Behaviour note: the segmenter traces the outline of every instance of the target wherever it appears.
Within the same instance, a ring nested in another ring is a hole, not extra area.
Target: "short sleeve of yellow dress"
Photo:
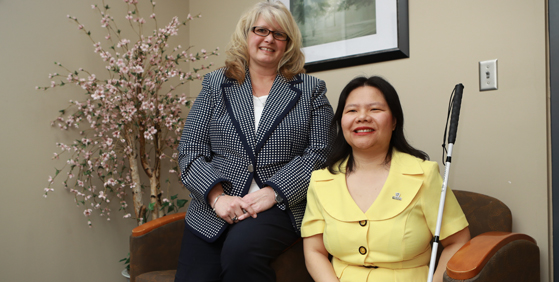
[[[333,267],[340,281],[426,281],[431,250],[430,242],[435,231],[442,181],[436,162],[424,161],[404,153],[394,151],[388,178],[379,196],[365,213],[356,205],[347,189],[344,173],[332,174],[326,169],[315,171],[312,176],[307,196],[307,206],[301,229],[302,237],[308,237],[322,233],[325,247],[333,257]],[[444,239],[468,226],[466,219],[452,191],[448,189],[446,198],[440,239]],[[340,170],[345,172],[345,163],[341,163]]]

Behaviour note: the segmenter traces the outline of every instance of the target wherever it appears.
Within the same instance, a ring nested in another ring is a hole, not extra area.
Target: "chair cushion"
[[[144,273],[136,277],[136,282],[173,282],[175,278],[175,276],[176,270],[166,270],[164,271],[155,271]]]

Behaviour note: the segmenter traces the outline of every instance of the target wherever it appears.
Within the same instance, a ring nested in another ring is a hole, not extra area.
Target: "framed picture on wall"
[[[279,0],[290,9],[301,31],[303,39],[303,49],[306,59],[305,67],[308,72],[313,72],[366,64],[409,57],[408,4],[408,0]]]

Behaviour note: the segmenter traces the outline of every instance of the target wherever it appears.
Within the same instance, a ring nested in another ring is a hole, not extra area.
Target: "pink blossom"
[[[130,40],[126,39],[122,39],[117,45],[118,48],[119,46],[119,48],[128,44],[129,42],[130,44]]]
[[[117,183],[115,179],[111,178],[103,185],[105,186],[109,186],[107,185],[113,186]],[[104,195],[101,193],[103,193],[101,190],[100,195]],[[102,197],[100,196],[99,196],[100,198]]]
[[[83,212],[85,216],[90,216],[92,212],[92,209],[85,209],[87,210],[83,210],[85,211]]]
[[[136,73],[143,73],[144,71],[143,67],[141,66],[136,66],[135,68],[134,66],[133,72]]]
[[[129,213],[125,215],[124,214],[123,218],[130,218],[131,216],[131,214]]]
[[[121,68],[125,66],[124,60],[122,59],[118,59],[116,63],[117,65],[117,66]]]

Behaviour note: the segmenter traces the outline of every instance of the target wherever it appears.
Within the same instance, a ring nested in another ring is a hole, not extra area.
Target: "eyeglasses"
[[[281,41],[287,41],[289,38],[287,34],[282,32],[274,31],[267,29],[263,27],[258,26],[254,26],[253,28],[252,26],[252,30],[256,35],[264,37],[268,36],[271,32],[272,34],[274,39]]]

